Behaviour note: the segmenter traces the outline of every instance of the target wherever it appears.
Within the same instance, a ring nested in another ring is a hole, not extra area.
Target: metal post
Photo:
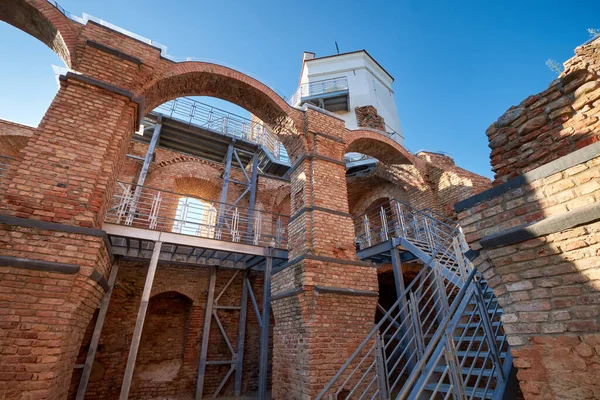
[[[202,400],[205,370],[206,370],[208,346],[209,342],[210,327],[212,318],[216,278],[216,267],[212,265],[205,313],[203,331],[201,341],[201,347],[196,385],[195,400]]]
[[[252,244],[253,240],[253,236],[254,212],[256,201],[257,184],[258,174],[258,154],[254,152],[252,163],[252,172],[250,184],[250,197],[249,201],[247,239],[247,244]]]
[[[225,169],[223,179],[223,183],[220,200],[218,220],[217,227],[217,231],[220,231],[224,221],[225,205],[227,201],[228,191],[228,187],[230,179],[230,175],[232,162],[234,148],[233,141],[228,147],[225,163]]]
[[[378,398],[381,400],[385,400],[389,399],[388,375],[386,365],[387,364],[381,336],[378,332],[376,338],[375,358],[377,379],[378,389]]]
[[[162,245],[162,242],[155,242],[153,251],[147,275],[135,326],[124,377],[120,395],[120,400],[126,400],[128,397],[132,379],[143,327],[153,282]]]
[[[272,248],[270,247],[266,249],[266,264],[265,269],[263,293],[262,322],[260,336],[260,352],[259,375],[259,400],[265,400],[267,392],[268,363],[270,323],[271,282],[272,262]]]
[[[496,340],[496,336],[494,332],[493,327],[489,318],[488,309],[486,306],[479,282],[475,281],[474,283],[475,287],[475,295],[477,306],[479,309],[480,316],[483,326],[487,343],[489,348],[493,363],[495,364],[498,378],[501,383],[505,382],[505,377],[503,371],[503,366],[499,356],[499,351]]]
[[[401,324],[410,318],[410,313],[407,313],[408,308],[407,303],[401,263],[400,254],[397,248],[393,248],[391,251],[391,258],[392,264],[397,297],[401,299],[399,306],[401,319],[400,323],[402,327],[398,333],[398,337],[404,337],[409,323]],[[411,347],[409,354],[415,354],[417,349],[414,341],[410,345],[410,338],[406,336],[402,342],[402,348]],[[410,372],[416,366],[417,360],[413,360],[411,356],[407,356]]]
[[[421,324],[420,316],[419,314],[418,303],[414,295],[414,292],[410,291],[410,298],[411,306],[410,308],[413,328],[414,328],[415,339],[417,343],[418,353],[419,353],[418,358],[421,358],[424,352],[425,347]]]
[[[161,128],[162,128],[162,116],[159,115],[156,122],[152,138],[148,147],[142,168],[138,180],[135,192],[129,210],[129,214],[127,218],[127,225],[130,225],[133,220],[144,183],[151,164],[155,148],[159,140]]]
[[[449,369],[454,389],[455,398],[460,399],[466,398],[464,391],[464,383],[462,379],[461,365],[457,357],[457,353],[456,349],[451,332],[452,331],[445,331],[446,345],[446,352],[445,356]]]
[[[248,280],[249,271],[245,270],[242,277],[242,290],[239,321],[238,328],[237,350],[236,369],[234,380],[234,396],[241,396],[242,377],[243,365],[244,345],[245,339],[246,319],[248,302],[248,288],[246,284],[247,278]]]
[[[116,279],[119,267],[117,261],[112,267],[109,277],[108,282],[109,289],[104,296],[101,303],[97,319],[82,373],[76,396],[76,400],[83,400],[86,392],[93,364],[97,350],[104,322],[107,312],[110,300]]]

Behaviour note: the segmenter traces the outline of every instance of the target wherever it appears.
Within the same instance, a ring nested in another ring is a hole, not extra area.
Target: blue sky
[[[411,150],[444,151],[454,157],[458,165],[490,177],[489,152],[485,131],[506,109],[532,94],[543,90],[556,75],[546,67],[545,61],[550,58],[563,62],[572,56],[574,48],[589,39],[587,28],[600,28],[600,1],[563,1],[539,0],[472,1],[464,0],[433,1],[419,0],[371,1],[308,1],[272,0],[165,1],[99,0],[61,0],[61,5],[75,15],[90,14],[165,45],[170,55],[213,60],[251,74],[285,95],[290,95],[297,85],[303,50],[316,52],[318,56],[334,54],[336,40],[342,52],[365,49],[395,77],[396,101],[407,147]],[[0,23],[0,118],[37,126],[57,90],[50,64],[63,65],[55,54],[39,42],[5,23]]]

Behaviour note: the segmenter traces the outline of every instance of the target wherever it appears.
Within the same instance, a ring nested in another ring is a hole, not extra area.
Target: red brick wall
[[[384,119],[377,113],[377,109],[369,104],[368,106],[358,107],[355,108],[355,112],[357,120],[358,127],[364,127],[376,129],[386,132]]]
[[[504,311],[503,322],[525,399],[550,398],[571,399],[596,398],[600,390],[596,377],[600,354],[600,315],[599,311],[600,295],[600,222],[594,217],[595,207],[600,201],[600,157],[591,146],[600,135],[598,120],[600,89],[596,74],[599,59],[597,50],[600,42],[596,40],[576,50],[577,56],[566,63],[566,71],[545,91],[522,102],[519,107],[513,107],[488,129],[492,158],[499,193],[479,198],[459,213],[459,219],[471,247],[481,250],[475,263],[493,289]],[[510,179],[529,171],[517,179]]]
[[[487,134],[492,151],[490,156],[492,168],[495,173],[495,184],[501,183],[507,180],[597,141],[599,137],[600,89],[597,72],[600,61],[599,51],[600,41],[596,40],[578,49],[577,56],[566,63],[567,69],[558,79],[552,82],[546,90],[538,94],[530,96],[518,105],[512,107],[487,129]]]
[[[130,394],[134,398],[191,397],[194,392],[205,312],[210,271],[208,267],[187,267],[160,263],[158,267],[143,331]],[[120,268],[101,338],[95,365],[86,398],[93,399],[117,398],[119,394],[147,269],[147,262],[120,261]],[[243,393],[254,392],[258,386],[259,326],[255,313],[249,300],[248,304],[243,376]],[[210,332],[208,360],[220,360],[231,359],[231,355],[213,318]],[[239,311],[220,310],[216,311],[233,346],[237,349],[237,339]],[[207,366],[204,389],[205,396],[212,395],[225,375],[230,366]],[[241,271],[219,301],[219,305],[239,305],[241,296]],[[219,294],[233,274],[231,270],[217,271],[215,297]],[[262,297],[263,276],[251,275],[253,291],[259,302]],[[91,334],[83,342],[77,361],[83,363]],[[69,398],[74,398],[80,372],[76,372],[73,379]],[[220,394],[231,395],[233,388],[233,376]]]

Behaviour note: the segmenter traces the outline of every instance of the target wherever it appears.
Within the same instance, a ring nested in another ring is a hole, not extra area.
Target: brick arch
[[[245,109],[267,124],[279,138],[293,159],[295,153],[305,148],[304,142],[298,133],[302,131],[303,121],[302,112],[291,107],[278,95],[266,85],[240,72],[224,66],[210,63],[190,61],[173,64],[145,86],[141,94],[145,99],[145,113],[149,112],[164,102],[183,96],[205,96],[214,97],[231,102]]]
[[[381,131],[370,130],[364,129],[351,130],[347,131],[344,139],[346,144],[346,152],[355,152],[365,154],[375,158],[385,164],[413,164],[413,156],[402,146],[390,138],[383,135]]]
[[[206,178],[188,177],[175,178],[175,186],[176,192],[186,195],[198,197],[209,200],[217,201],[221,192],[221,187],[220,187]]]
[[[0,3],[0,19],[34,37],[44,43],[58,55],[65,63],[69,67],[71,67],[71,61],[74,57],[74,52],[76,45],[78,35],[81,28],[48,2],[44,0],[15,0]]]
[[[220,169],[207,163],[182,160],[177,162],[171,163],[151,169],[146,180],[146,185],[155,188],[177,192],[177,188],[176,183],[178,179],[187,178],[200,178],[207,182],[212,182],[213,186],[217,182],[221,182],[220,173]]]
[[[374,189],[370,190],[352,204],[351,203],[350,212],[354,218],[363,214],[374,206],[376,202],[384,198],[390,200],[394,198],[407,203],[409,202],[408,195],[406,191],[401,187],[390,182],[377,185]]]

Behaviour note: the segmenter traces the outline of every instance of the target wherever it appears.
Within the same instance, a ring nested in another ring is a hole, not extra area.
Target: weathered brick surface
[[[143,332],[130,395],[134,398],[192,398],[194,392],[206,305],[210,271],[208,267],[187,267],[160,263],[157,270]],[[92,376],[86,398],[95,399],[118,398],[147,269],[147,263],[121,261],[116,285],[106,319]],[[246,335],[244,356],[243,393],[256,392],[258,383],[259,327],[252,305],[248,301]],[[222,360],[231,359],[231,355],[216,323],[213,318],[210,332],[208,360]],[[232,345],[237,348],[239,310],[219,310],[217,312]],[[214,393],[230,366],[207,366],[204,396]],[[239,305],[241,296],[241,273],[239,273],[219,301],[220,305]],[[230,270],[219,270],[217,274],[215,290],[217,296],[235,272]],[[262,296],[263,277],[253,274],[250,278],[254,293],[259,300]],[[92,320],[78,356],[78,362],[83,363],[91,335]],[[73,375],[69,398],[74,398],[80,371]],[[225,386],[221,394],[232,396],[233,382],[232,377]]]
[[[475,263],[493,289],[504,311],[503,320],[525,398],[588,399],[600,398],[600,388],[596,379],[600,357],[599,337],[600,325],[600,223],[588,213],[589,221],[559,231],[541,234],[531,239],[512,244],[482,249],[480,241],[483,237],[494,234],[510,235],[510,228],[522,227],[552,217],[554,221],[600,203],[600,157],[596,156],[543,177],[532,180],[480,202],[459,213],[459,219],[471,247],[482,250]],[[488,129],[492,154],[492,165],[496,173],[496,185],[520,174],[534,169],[596,142],[600,134],[598,119],[600,85],[597,79],[599,57],[597,49],[600,42],[596,40],[576,50],[577,55],[565,64],[566,70],[546,91],[528,98],[518,107],[513,107]],[[534,172],[540,175],[543,168]]]
[[[0,342],[1,354],[0,393],[7,398],[19,398],[20,394],[26,393],[33,398],[65,398],[74,360],[89,319],[98,305],[105,291],[90,277],[94,270],[105,275],[110,267],[108,254],[102,238],[33,229],[0,224],[0,255],[57,262],[80,266],[80,272],[74,275],[28,270],[13,267],[9,264],[0,265]]]
[[[62,79],[60,90],[39,126],[21,148],[0,188],[0,214],[78,227],[101,228],[119,180],[136,183],[141,163],[125,157],[126,153],[143,156],[147,146],[130,141],[142,115],[167,100],[190,95],[219,97],[245,108],[271,127],[285,145],[294,166],[290,183],[260,178],[257,208],[291,214],[294,219],[288,226],[290,254],[295,264],[274,276],[273,294],[300,288],[300,294],[273,301],[274,329],[273,390],[277,398],[312,398],[373,326],[378,287],[376,270],[357,261],[343,154],[361,149],[391,166],[380,165],[375,172],[382,185],[401,185],[413,204],[440,209],[427,176],[427,164],[388,138],[373,130],[348,131],[337,117],[312,109],[294,109],[265,85],[237,71],[215,64],[196,62],[175,63],[161,56],[159,49],[91,21],[83,25],[70,20],[44,0],[19,0],[0,8],[0,19],[28,32],[50,46],[78,73]],[[8,306],[0,308],[2,350],[0,356],[0,397],[65,398],[76,359],[81,361],[103,290],[90,277],[94,269],[106,279],[110,269],[109,255],[100,237],[2,225],[0,232],[2,255],[79,265],[80,272],[69,276],[0,265],[0,300]],[[189,285],[206,281],[203,270],[171,266],[159,271],[155,292],[181,292],[154,298],[140,353],[138,373],[159,374],[149,366],[171,361],[170,367],[182,366],[170,381],[134,379],[132,396],[147,398],[188,395],[196,372],[198,339],[203,319],[202,291],[189,289]],[[91,382],[90,397],[113,398],[119,390],[146,264],[125,264],[119,278],[131,276],[117,288],[108,318],[95,376],[107,376]],[[145,183],[160,189],[215,199],[220,192],[222,166],[159,148]],[[346,296],[343,292],[323,294],[314,289],[319,286],[370,291],[371,296]],[[154,352],[154,340],[173,336],[172,347]],[[257,367],[250,365],[246,379],[248,390],[255,386]],[[368,206],[369,199],[350,195],[355,211]],[[219,371],[210,372],[207,387],[216,387]],[[228,201],[242,190],[237,184],[231,184]],[[249,352],[248,363],[256,362],[258,354]],[[210,345],[221,356],[222,343]],[[384,187],[373,185],[374,189],[384,196]],[[174,320],[173,325],[164,327],[167,320]],[[75,390],[76,375],[70,390]]]
[[[500,183],[595,142],[599,140],[600,84],[597,73],[600,56],[600,40],[596,40],[577,49],[575,57],[567,62],[565,72],[544,91],[538,94],[530,96],[517,106],[512,107],[487,129],[491,154],[491,164],[495,174],[495,183]]]
[[[489,200],[478,204],[474,207],[459,213],[461,224],[469,242],[474,242],[474,247],[478,247],[477,241],[485,236],[527,223],[539,221],[550,216],[554,216],[586,206],[600,202],[600,157],[598,157],[547,177],[536,180],[526,185],[511,190]]]
[[[355,112],[357,120],[357,125],[360,127],[365,127],[386,131],[385,120],[377,113],[377,109],[373,106],[369,105],[368,106],[358,107],[355,108]]]

